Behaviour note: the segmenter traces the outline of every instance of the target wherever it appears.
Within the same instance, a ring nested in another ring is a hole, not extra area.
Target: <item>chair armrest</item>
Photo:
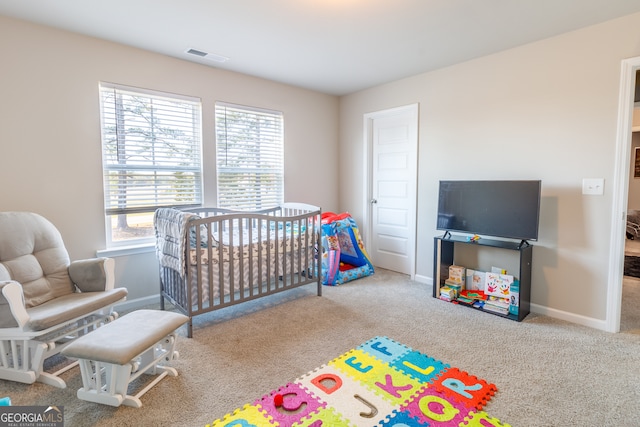
[[[111,258],[95,258],[83,260],[72,261],[68,269],[69,275],[72,281],[78,288],[82,292],[96,292],[114,289],[115,277],[115,261]]]
[[[0,328],[11,328],[18,327],[23,328],[29,320],[29,316],[26,310],[22,286],[17,281],[0,281]]]

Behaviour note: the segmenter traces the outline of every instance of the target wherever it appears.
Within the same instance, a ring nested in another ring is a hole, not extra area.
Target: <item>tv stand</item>
[[[476,241],[470,241],[463,237],[451,235],[448,231],[442,236],[434,238],[434,262],[433,285],[433,298],[440,298],[440,287],[443,286],[448,276],[449,267],[455,264],[455,253],[456,245],[471,245],[476,247],[472,250],[481,251],[485,248],[496,248],[500,251],[517,251],[519,255],[519,268],[518,275],[510,271],[519,282],[519,307],[517,315],[511,313],[504,315],[465,305],[464,306],[516,321],[521,321],[530,313],[531,275],[533,246],[523,239],[520,243],[507,241],[495,240],[482,238]],[[483,266],[469,266],[461,265],[465,267],[482,269]]]

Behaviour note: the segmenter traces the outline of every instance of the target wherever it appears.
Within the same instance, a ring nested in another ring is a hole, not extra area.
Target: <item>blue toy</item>
[[[327,285],[339,285],[343,283],[373,274],[374,269],[362,242],[355,220],[347,213],[337,214],[325,211],[322,215],[322,244],[323,248],[322,261],[322,284]]]

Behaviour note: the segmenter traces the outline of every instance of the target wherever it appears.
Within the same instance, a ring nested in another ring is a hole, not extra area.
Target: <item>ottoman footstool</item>
[[[178,358],[178,354],[175,350],[176,329],[188,321],[188,317],[178,313],[155,310],[138,310],[123,316],[76,340],[65,348],[61,353],[67,357],[79,359],[83,384],[77,393],[79,399],[114,406],[124,405],[140,408],[142,404],[139,398],[166,376],[178,376],[177,371],[173,368],[161,365]],[[158,375],[152,382],[133,396],[128,394],[129,384],[143,374]]]

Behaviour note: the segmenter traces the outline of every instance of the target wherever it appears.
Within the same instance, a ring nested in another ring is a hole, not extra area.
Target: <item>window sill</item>
[[[148,253],[155,251],[155,246],[152,242],[147,244],[131,246],[114,247],[107,249],[95,251],[98,257],[117,257],[134,255]]]

